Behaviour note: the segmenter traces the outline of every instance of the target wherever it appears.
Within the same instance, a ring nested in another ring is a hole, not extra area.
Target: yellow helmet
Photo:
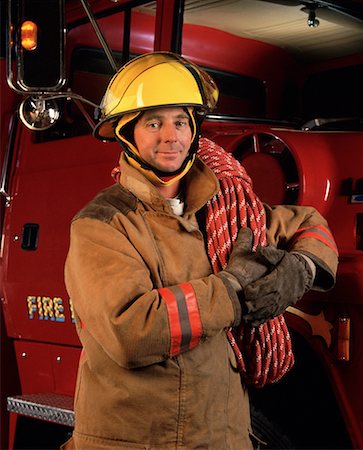
[[[212,78],[204,71],[194,64],[179,55],[169,52],[155,52],[144,54],[135,58],[122,67],[111,79],[101,103],[101,118],[94,130],[95,137],[104,140],[115,140],[114,129],[121,116],[129,113],[142,111],[153,107],[172,106],[192,107],[196,113],[202,117],[209,111],[213,109],[218,99],[218,89]]]

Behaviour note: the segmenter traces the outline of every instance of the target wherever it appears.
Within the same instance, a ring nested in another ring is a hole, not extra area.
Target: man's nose
[[[174,124],[164,124],[162,128],[162,140],[165,142],[176,142],[177,138],[177,132],[176,128]]]

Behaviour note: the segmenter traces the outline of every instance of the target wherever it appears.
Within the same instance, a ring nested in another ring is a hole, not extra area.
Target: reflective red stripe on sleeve
[[[185,283],[167,288],[163,288],[157,289],[166,303],[168,312],[170,331],[170,355],[173,356],[189,350],[198,345],[202,334],[202,326],[198,307],[194,289],[190,283]]]
[[[330,231],[325,227],[321,225],[317,225],[315,226],[302,228],[298,229],[293,238],[293,243],[295,243],[299,240],[305,238],[312,238],[318,240],[322,242],[329,247],[338,255],[338,251],[337,246],[333,237]]]
[[[193,348],[198,345],[199,342],[202,335],[202,325],[200,317],[199,310],[195,294],[193,287],[190,283],[185,283],[178,286],[183,291],[188,310],[191,330],[191,337],[189,347],[189,349]]]

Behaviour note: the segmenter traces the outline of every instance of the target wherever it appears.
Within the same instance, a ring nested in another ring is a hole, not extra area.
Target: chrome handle
[[[13,158],[15,137],[16,133],[16,126],[17,122],[16,118],[16,114],[13,114],[10,120],[9,124],[8,135],[8,139],[5,151],[3,164],[1,173],[0,184],[0,194],[6,198],[6,206],[8,207],[11,200],[11,196],[9,190],[9,180],[11,168],[11,163]]]

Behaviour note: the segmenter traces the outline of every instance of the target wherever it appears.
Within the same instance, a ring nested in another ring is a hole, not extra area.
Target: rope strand
[[[215,143],[205,138],[200,138],[198,157],[213,170],[220,183],[220,190],[206,205],[207,252],[214,272],[218,272],[226,267],[239,229],[245,227],[251,228],[254,236],[253,248],[254,252],[258,245],[266,246],[266,219],[263,205],[253,191],[252,182],[242,165],[232,156]],[[242,323],[237,329],[227,329],[227,337],[235,353],[239,369],[246,383],[259,387],[278,381],[293,365],[294,359],[289,332],[284,317],[281,315],[255,328]]]

